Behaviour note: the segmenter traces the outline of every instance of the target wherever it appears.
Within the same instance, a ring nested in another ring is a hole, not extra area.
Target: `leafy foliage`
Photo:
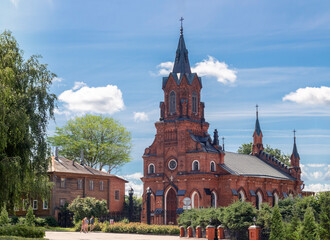
[[[274,206],[273,211],[271,221],[271,231],[269,240],[285,240],[285,235],[283,223],[281,214],[280,213],[279,208],[276,204],[275,207]]]
[[[19,47],[15,39],[10,32],[6,31],[0,34],[0,143],[0,180],[1,184],[0,199],[0,206],[7,205],[8,209],[13,209],[14,204],[19,201],[23,193],[31,197],[44,197],[50,192],[50,184],[48,183],[47,172],[49,162],[48,155],[48,146],[46,140],[46,130],[49,119],[53,118],[56,96],[53,94],[49,93],[49,88],[52,83],[52,80],[56,75],[49,71],[46,65],[39,62],[40,56],[33,55],[24,62],[23,56],[23,52]]]
[[[123,223],[115,223],[110,225],[106,225],[105,229],[103,230],[104,232],[121,233],[126,233],[151,234],[173,235],[177,235],[181,232],[180,231],[179,227],[175,226],[163,225],[151,225],[140,223],[131,223],[127,224]]]
[[[51,227],[57,227],[58,225],[58,224],[56,220],[53,216],[48,216],[45,218],[46,224],[47,225]]]
[[[320,235],[321,239],[330,239],[330,192],[325,192],[319,195],[320,209],[320,213],[319,217],[320,221]]]
[[[308,207],[305,213],[304,218],[302,229],[301,233],[302,239],[311,239],[316,240],[320,239],[319,235],[318,226],[316,222],[315,221],[313,210],[311,207]]]
[[[45,231],[37,228],[24,225],[7,225],[9,226],[4,226],[0,227],[0,236],[17,236],[27,238],[44,238],[45,234]]]
[[[299,240],[300,238],[300,227],[301,223],[297,213],[298,212],[294,211],[294,214],[289,225],[288,226],[286,232],[286,239],[289,240]]]
[[[261,208],[257,213],[257,219],[256,224],[261,227],[263,237],[268,239],[269,237],[271,228],[271,224],[272,210],[268,204],[264,203],[262,203]]]
[[[74,213],[74,220],[76,223],[80,221],[85,217],[86,217],[90,218],[93,214],[93,216],[99,218],[106,215],[108,213],[107,204],[105,200],[98,200],[94,198],[91,197],[81,198],[78,196],[77,198],[73,200],[71,204],[69,205],[68,209]]]
[[[6,209],[6,206],[3,206],[1,211],[0,218],[0,226],[2,226],[7,225],[10,221],[9,216],[8,218],[8,213]]]
[[[139,197],[133,196],[133,207],[132,218],[132,222],[138,222],[141,220],[142,202],[142,197]],[[125,199],[123,211],[124,217],[125,215],[128,219],[129,217],[129,197],[127,196],[125,196]]]
[[[290,160],[290,155],[286,154],[284,154],[281,150],[272,148],[268,145],[267,144],[263,151],[274,156],[280,161],[284,163],[289,166],[291,165]],[[252,142],[248,143],[245,143],[240,146],[237,151],[239,153],[248,155],[252,153]]]
[[[25,225],[30,226],[35,226],[35,220],[36,220],[35,216],[33,212],[33,210],[31,206],[29,206],[25,219]]]
[[[55,146],[60,146],[60,150],[59,153],[68,158],[73,160],[80,161],[81,148],[84,150],[84,159],[87,165],[94,168],[97,167],[101,170],[105,166],[109,167],[109,172],[125,164],[130,161],[131,141],[131,134],[117,121],[110,117],[106,117],[86,114],[84,117],[76,117],[75,119],[69,120],[65,126],[61,128],[56,128],[55,136],[49,138],[50,143]]]

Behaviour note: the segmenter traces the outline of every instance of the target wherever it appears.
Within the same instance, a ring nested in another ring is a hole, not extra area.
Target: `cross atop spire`
[[[258,120],[258,107],[259,107],[257,103],[256,105],[256,117]]]
[[[181,21],[181,27],[180,32],[181,34],[180,35],[184,34],[183,33],[183,22],[184,18],[182,16],[179,21]]]
[[[187,73],[190,74],[191,72],[190,64],[189,62],[188,55],[188,51],[186,48],[184,39],[183,34],[183,28],[182,23],[184,19],[181,17],[180,19],[181,23],[180,36],[178,45],[173,69],[173,73],[179,73],[183,74]]]

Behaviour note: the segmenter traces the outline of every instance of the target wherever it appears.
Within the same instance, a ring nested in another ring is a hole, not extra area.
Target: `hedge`
[[[23,225],[9,225],[1,227],[0,228],[0,236],[15,236],[29,238],[43,238],[45,235],[45,231],[42,230],[34,227],[31,227]]]
[[[177,235],[181,232],[180,231],[179,227],[175,226],[161,225],[151,225],[140,223],[131,223],[127,224],[123,223],[113,223],[115,224],[107,225],[103,230],[104,232],[119,233],[130,233],[147,234],[151,234],[172,235]]]

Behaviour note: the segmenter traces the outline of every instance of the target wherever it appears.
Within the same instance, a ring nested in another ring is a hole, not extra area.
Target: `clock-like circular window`
[[[173,159],[169,161],[168,166],[170,170],[172,170],[176,169],[177,165],[177,164],[176,160]]]

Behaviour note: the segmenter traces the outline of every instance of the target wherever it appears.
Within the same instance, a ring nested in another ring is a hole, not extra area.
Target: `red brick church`
[[[273,206],[279,199],[297,195],[301,196],[303,182],[300,180],[301,170],[299,164],[300,159],[294,136],[293,152],[291,156],[291,168],[274,157],[263,151],[263,136],[258,117],[258,110],[253,137],[253,144],[252,155],[247,155],[224,151],[223,147],[219,143],[218,133],[215,128],[212,138],[208,132],[209,125],[204,118],[204,110],[205,104],[201,100],[202,79],[196,73],[192,73],[185,44],[182,27],[177,50],[173,70],[168,77],[163,78],[162,87],[164,94],[164,101],[160,103],[160,120],[155,123],[157,132],[153,143],[145,151],[143,156],[144,162],[144,176],[142,180],[144,184],[143,207],[141,221],[156,224],[176,224],[177,215],[183,212],[183,199],[188,197],[192,200],[190,206],[194,208],[226,206],[237,200],[249,201],[259,208],[261,203],[266,202]]]

